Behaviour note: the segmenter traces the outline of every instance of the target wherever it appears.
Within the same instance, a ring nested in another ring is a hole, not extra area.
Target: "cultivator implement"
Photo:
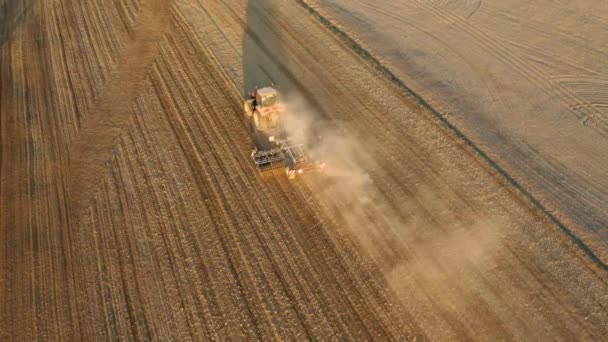
[[[250,98],[244,101],[244,110],[247,117],[251,119],[256,149],[252,152],[251,156],[260,171],[270,170],[284,167],[290,180],[307,170],[324,168],[324,163],[314,161],[310,158],[303,144],[295,144],[286,136],[283,124],[284,106],[280,101],[276,89],[269,87],[255,89],[251,92]]]
[[[289,179],[293,179],[297,175],[309,170],[324,168],[324,163],[312,160],[306,151],[304,144],[294,144],[287,140],[283,140],[278,142],[279,147],[267,150],[254,150],[251,155],[254,162],[260,171],[266,171],[280,168],[284,168]]]

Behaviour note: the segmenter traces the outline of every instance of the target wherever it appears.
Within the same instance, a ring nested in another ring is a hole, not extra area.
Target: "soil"
[[[608,279],[605,268],[560,226],[479,152],[415,97],[391,80],[301,3],[260,0],[218,1],[59,0],[52,2],[34,2],[0,48],[1,195],[0,203],[0,340],[89,340],[93,339],[180,340],[236,339],[245,340],[325,339],[437,340],[599,340],[608,334]],[[248,89],[273,83],[279,88],[293,115],[289,124],[313,132],[311,153],[327,163],[326,171],[301,175],[289,182],[283,172],[258,174],[250,157],[254,142],[241,104]]]

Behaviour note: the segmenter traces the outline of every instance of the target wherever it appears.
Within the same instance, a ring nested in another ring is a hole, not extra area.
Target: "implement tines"
[[[284,166],[284,156],[281,148],[275,148],[268,150],[256,151],[252,152],[252,157],[257,167],[261,170],[265,170],[277,168]]]
[[[289,145],[286,141],[282,144],[281,148],[286,155],[286,157],[293,166],[300,164],[309,164],[309,159],[307,153],[305,152],[305,148],[303,144],[295,144]]]

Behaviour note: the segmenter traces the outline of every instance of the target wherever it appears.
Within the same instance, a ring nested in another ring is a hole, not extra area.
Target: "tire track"
[[[554,81],[551,76],[542,71],[541,69],[528,62],[522,57],[516,54],[504,45],[497,42],[505,39],[497,37],[490,32],[474,25],[468,22],[466,18],[455,15],[444,9],[430,2],[431,13],[447,25],[453,25],[475,39],[486,52],[492,55],[504,64],[509,66],[516,70],[532,84],[549,96],[555,97],[565,104],[583,125],[593,127],[603,134],[608,133],[608,118],[601,112],[592,106],[585,100],[569,89]],[[369,6],[373,6],[375,10],[379,10],[379,6],[375,6],[359,0],[359,3]],[[425,4],[418,1],[418,6],[425,9]],[[308,5],[307,6],[312,8],[308,1],[304,0]]]
[[[518,70],[522,75],[549,95],[559,95],[555,97],[564,102],[585,126],[590,122],[599,130],[604,133],[608,133],[608,119],[600,112],[583,99],[569,89],[556,82],[539,68],[533,65],[514,53],[503,45],[498,43],[499,39],[489,32],[473,25],[464,19],[449,12],[431,3],[429,5],[431,12],[448,24],[454,25],[476,39],[485,47],[487,51],[492,53],[504,63],[513,67],[514,70]],[[422,2],[416,1],[421,6],[425,6]],[[569,99],[565,102],[563,99]]]

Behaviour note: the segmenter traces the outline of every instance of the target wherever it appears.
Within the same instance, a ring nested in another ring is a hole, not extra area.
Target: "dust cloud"
[[[324,175],[307,184],[328,215],[337,219],[343,229],[359,243],[378,265],[393,288],[399,293],[413,286],[431,296],[436,301],[447,302],[458,311],[465,310],[466,299],[448,298],[454,287],[465,286],[468,277],[495,267],[500,248],[501,227],[508,223],[496,218],[483,218],[467,213],[456,213],[451,201],[455,199],[423,184],[413,186],[409,196],[391,196],[392,189],[380,187],[387,179],[381,167],[371,154],[377,146],[372,142],[364,141],[341,128],[318,123],[324,121],[304,100],[296,95],[290,94],[283,97],[286,111],[284,126],[292,140],[308,144],[310,155],[325,162]]]

